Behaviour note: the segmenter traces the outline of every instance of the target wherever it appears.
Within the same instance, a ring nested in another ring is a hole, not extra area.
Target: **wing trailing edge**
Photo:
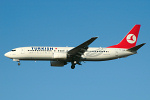
[[[94,40],[98,38],[99,37],[92,37],[92,38],[88,40],[74,48],[69,51],[68,52],[69,55],[76,55],[78,53],[82,55],[88,48],[88,47]]]

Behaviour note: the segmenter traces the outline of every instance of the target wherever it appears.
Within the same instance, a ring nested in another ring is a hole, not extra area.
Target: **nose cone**
[[[8,53],[5,53],[4,56],[7,57],[8,55]]]
[[[9,58],[10,57],[9,54],[10,56],[9,52],[8,52],[3,55]]]

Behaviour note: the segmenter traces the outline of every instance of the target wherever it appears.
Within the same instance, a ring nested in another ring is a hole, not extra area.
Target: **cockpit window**
[[[13,51],[17,51],[15,50],[10,50]]]

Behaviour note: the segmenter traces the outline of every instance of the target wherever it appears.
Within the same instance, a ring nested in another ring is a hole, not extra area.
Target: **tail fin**
[[[135,25],[130,31],[123,39],[119,44],[107,47],[108,48],[123,48],[128,49],[136,46],[136,44],[139,32],[140,28],[141,25]]]

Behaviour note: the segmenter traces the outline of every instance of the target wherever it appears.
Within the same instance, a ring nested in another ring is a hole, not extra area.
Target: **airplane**
[[[147,43],[143,43],[141,44],[136,46],[136,44],[140,28],[141,25],[137,24],[136,24],[123,39],[121,42],[116,45],[109,46],[105,48],[101,47],[89,47],[89,46],[92,42],[98,38],[99,37],[94,37],[75,47],[61,47],[41,46],[22,47],[21,47],[13,49],[3,55],[7,57],[13,59],[13,61],[17,61],[19,66],[20,64],[20,60],[31,60],[35,61],[40,60],[50,61],[51,66],[60,67],[64,67],[62,66],[69,64],[67,63],[71,63],[71,69],[74,69],[76,64],[81,65],[81,62],[88,61],[103,61],[116,59],[120,58],[124,58],[131,55],[136,54],[138,49]]]

